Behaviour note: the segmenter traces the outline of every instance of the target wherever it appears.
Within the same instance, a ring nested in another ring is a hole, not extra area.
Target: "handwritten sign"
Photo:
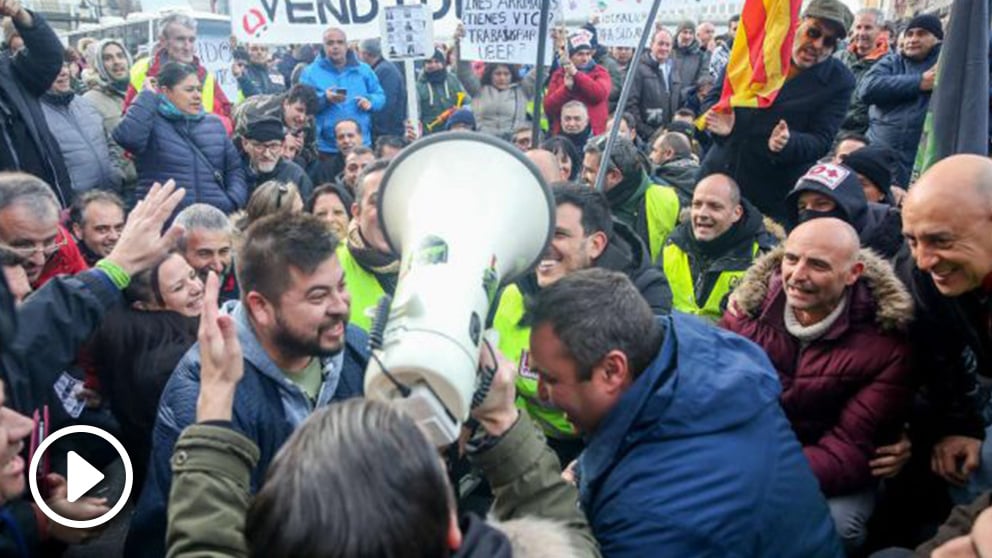
[[[226,22],[218,21],[201,21],[198,24],[196,45],[198,57],[205,68],[214,75],[228,99],[234,102],[238,94],[238,87],[237,80],[230,71],[233,57],[229,39],[229,27]]]
[[[462,7],[462,21],[465,27],[466,35],[461,44],[462,59],[494,62],[532,64],[536,61],[541,7],[541,0],[464,0]],[[562,13],[563,6],[561,0],[552,0],[549,15],[549,30],[564,20]],[[550,63],[554,49],[549,33],[546,51],[546,61]]]
[[[598,33],[598,42],[605,46],[636,48],[649,13],[650,7],[650,2],[645,1],[627,2],[614,2],[604,8],[599,15],[599,22],[596,26]]]

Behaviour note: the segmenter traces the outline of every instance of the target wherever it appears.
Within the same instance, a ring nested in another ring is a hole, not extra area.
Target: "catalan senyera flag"
[[[721,98],[711,110],[725,112],[731,107],[763,108],[771,106],[789,74],[793,42],[799,18],[801,0],[745,0],[739,24],[726,68]]]

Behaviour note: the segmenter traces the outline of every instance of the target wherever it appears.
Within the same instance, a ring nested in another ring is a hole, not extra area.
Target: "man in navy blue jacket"
[[[251,490],[255,491],[261,484],[271,460],[294,429],[316,409],[332,402],[363,394],[364,371],[367,363],[367,338],[361,330],[348,324],[350,301],[342,268],[334,252],[339,241],[320,219],[309,215],[271,216],[250,226],[235,259],[242,294],[241,301],[224,305],[236,324],[245,362],[245,373],[234,398],[234,427],[258,444],[261,458],[252,473]],[[171,483],[170,460],[175,442],[184,428],[196,422],[196,401],[200,386],[199,345],[194,345],[179,363],[163,392],[152,436],[152,448],[148,477],[135,513],[125,551],[126,556],[164,556],[166,509]]]
[[[371,66],[377,76],[385,94],[386,103],[381,111],[373,113],[372,120],[373,137],[376,138],[387,135],[403,138],[405,134],[405,128],[404,123],[407,117],[406,86],[403,73],[393,62],[386,60],[382,57],[380,38],[363,40],[360,44],[360,55],[363,61]]]
[[[762,349],[742,337],[712,327],[700,319],[679,313],[657,319],[626,275],[597,268],[572,273],[540,292],[531,308],[530,363],[550,404],[565,411],[570,421],[587,435],[587,444],[576,469],[581,502],[605,557],[682,556],[706,557],[765,556],[807,558],[843,556],[826,503],[779,402],[780,385],[774,369]]]

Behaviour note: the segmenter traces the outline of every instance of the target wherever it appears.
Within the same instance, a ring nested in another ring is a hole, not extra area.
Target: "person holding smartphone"
[[[378,78],[370,66],[358,59],[354,52],[348,49],[346,35],[341,29],[328,28],[323,35],[324,53],[302,71],[300,82],[313,88],[317,94],[318,104],[316,117],[317,129],[317,144],[320,161],[332,160],[340,151],[335,138],[334,129],[337,122],[344,119],[352,119],[359,123],[365,146],[371,146],[372,136],[372,113],[379,111],[385,106],[386,97]]]

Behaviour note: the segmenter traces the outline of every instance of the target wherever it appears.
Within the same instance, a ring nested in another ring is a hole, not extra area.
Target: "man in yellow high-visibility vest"
[[[722,174],[714,174],[703,179],[694,189],[689,220],[679,225],[669,237],[662,252],[662,266],[671,288],[674,309],[704,317],[715,322],[722,317],[730,292],[734,289],[757,256],[771,250],[779,241],[766,228],[761,214],[753,205],[741,198],[739,188],[732,177]]]
[[[351,210],[353,216],[346,237],[337,248],[337,254],[343,268],[348,289],[351,295],[350,323],[368,332],[372,325],[371,315],[382,296],[394,293],[398,279],[399,259],[391,250],[379,225],[377,210],[378,190],[389,161],[377,160],[368,165],[356,181],[355,200]]]
[[[556,209],[555,234],[535,272],[504,288],[499,297],[493,319],[493,327],[499,334],[499,349],[509,360],[517,365],[517,402],[543,430],[551,447],[565,467],[584,447],[579,433],[574,429],[562,410],[550,404],[539,388],[537,370],[530,367],[529,359],[531,329],[525,319],[527,300],[532,299],[543,289],[574,272],[593,267],[623,272],[627,275],[655,314],[668,314],[671,308],[671,296],[663,274],[650,262],[645,245],[630,228],[612,218],[604,195],[584,186],[564,184],[553,187]]]
[[[627,138],[618,136],[613,146],[602,186],[614,217],[635,230],[648,247],[652,262],[657,262],[666,239],[678,223],[680,204],[676,191],[672,187],[654,184],[644,168],[643,157],[633,143]],[[598,173],[607,136],[601,135],[589,141],[585,148],[581,177],[586,184],[594,184]]]
[[[174,13],[163,18],[159,25],[160,33],[159,44],[152,56],[135,62],[131,70],[131,79],[124,102],[125,112],[137,95],[144,87],[146,80],[155,78],[158,74],[159,68],[168,62],[177,62],[194,66],[202,85],[202,102],[204,110],[220,117],[231,131],[231,104],[224,93],[219,83],[214,77],[201,63],[196,54],[195,46],[197,22],[194,18],[186,14]]]

